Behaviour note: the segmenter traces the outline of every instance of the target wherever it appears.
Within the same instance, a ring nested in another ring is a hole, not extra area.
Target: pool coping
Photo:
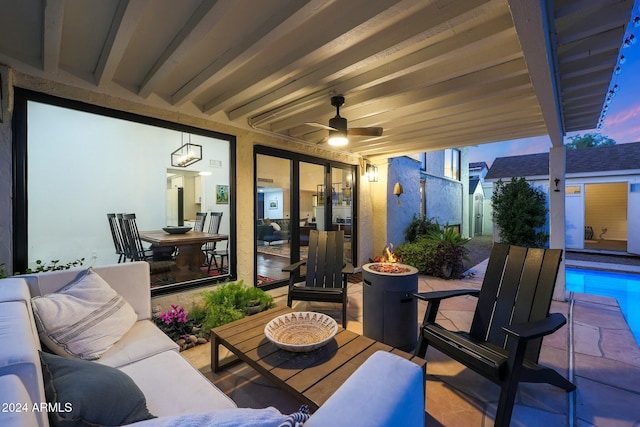
[[[640,274],[640,266],[608,263],[587,261],[573,260],[565,260],[565,267],[574,267],[588,269],[616,272],[631,273]]]

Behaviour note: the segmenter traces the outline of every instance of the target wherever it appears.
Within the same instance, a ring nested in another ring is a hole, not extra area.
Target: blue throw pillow
[[[129,376],[115,368],[89,361],[77,359],[68,359],[48,353],[40,352],[44,381],[46,401],[53,410],[49,412],[49,420],[52,427],[62,426],[79,427],[121,426],[139,421],[155,418],[148,410],[144,394]]]

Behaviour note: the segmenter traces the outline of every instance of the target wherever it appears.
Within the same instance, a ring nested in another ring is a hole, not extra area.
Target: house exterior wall
[[[461,205],[462,197],[462,183],[447,179],[435,177],[428,175],[426,178],[426,187],[427,191],[426,204],[426,217],[435,219],[442,225],[447,223],[451,225],[461,225],[463,221]]]
[[[469,225],[468,186],[468,150],[464,147],[461,151],[460,167],[461,171],[461,181],[454,180],[444,177],[444,151],[426,152],[426,171],[421,174],[426,183],[426,210],[426,218],[437,220],[441,224],[460,225],[462,235],[468,236],[470,231]]]
[[[3,262],[8,271],[13,271],[12,258],[12,243],[13,239],[12,224],[13,219],[12,202],[12,193],[11,184],[13,179],[12,174],[12,136],[11,129],[12,107],[12,92],[13,88],[11,84],[13,77],[12,70],[5,66],[0,65],[1,84],[0,91],[2,95],[0,99],[0,108],[2,112],[2,122],[0,122],[0,266]]]
[[[236,165],[253,165],[253,149],[255,145],[263,145],[306,154],[350,164],[359,164],[359,158],[349,154],[330,151],[276,136],[233,126],[223,121],[213,121],[210,117],[198,112],[174,109],[165,109],[139,103],[123,97],[102,95],[81,89],[68,87],[63,84],[16,72],[13,71],[11,80],[15,86],[72,100],[80,101],[104,107],[232,135],[236,136]],[[251,282],[255,276],[254,263],[255,249],[254,228],[254,174],[253,167],[239,167],[235,168],[236,202],[236,225],[237,241],[236,254],[238,278],[243,278]],[[0,197],[0,264],[5,263],[9,272],[13,271],[12,260],[13,233],[12,214],[12,143],[11,108],[4,110],[4,119],[0,126]],[[8,89],[3,91],[3,98],[8,95],[9,100],[2,99],[4,103],[12,101],[12,85]],[[359,245],[366,240],[371,240],[371,234],[360,232],[359,237]],[[362,186],[359,196],[367,198],[370,186]],[[359,217],[364,218],[371,218],[371,213],[361,211]],[[7,80],[4,76],[8,69],[0,67],[3,73],[3,85]],[[362,252],[358,255],[362,259],[367,259],[370,255]]]
[[[628,192],[629,183],[640,182],[640,171],[629,171],[625,173],[614,171],[608,174],[595,173],[591,176],[573,174],[566,177],[565,185],[560,184],[560,191],[565,194],[565,213],[564,217],[565,229],[565,249],[584,249],[585,226],[592,227],[594,234],[593,240],[598,240],[602,234],[602,238],[612,240],[629,240],[629,222],[634,218],[629,218],[628,211],[629,207]],[[531,185],[543,190],[549,199],[549,183],[547,177],[525,177]],[[493,240],[500,240],[497,233]],[[603,234],[605,227],[607,231]]]
[[[420,213],[420,162],[409,157],[397,157],[389,159],[388,167],[387,194],[386,196],[387,206],[387,221],[386,225],[387,231],[387,242],[397,246],[405,241],[404,232],[412,220],[414,216],[418,217]],[[400,183],[403,188],[403,193],[399,197],[394,194],[394,188],[396,183]],[[377,248],[376,254],[382,251],[383,247]]]

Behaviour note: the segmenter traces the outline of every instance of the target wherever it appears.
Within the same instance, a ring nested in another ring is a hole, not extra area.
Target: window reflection
[[[138,231],[160,231],[168,225],[178,225],[178,205],[171,195],[172,188],[182,188],[183,198],[180,206],[184,223],[188,225],[197,219],[197,212],[224,212],[219,233],[230,234],[230,218],[229,197],[219,201],[215,191],[221,186],[228,192],[230,181],[230,141],[197,134],[197,129],[191,129],[187,140],[202,147],[202,159],[183,168],[171,166],[171,153],[181,146],[185,132],[33,101],[27,103],[28,207],[28,265],[33,268],[36,260],[59,260],[63,263],[84,257],[86,266],[117,263],[120,255],[116,253],[106,213],[135,213]],[[164,282],[168,285],[211,277],[207,263],[183,274],[175,270],[166,276],[176,278]],[[169,257],[175,257],[179,248],[175,247]]]

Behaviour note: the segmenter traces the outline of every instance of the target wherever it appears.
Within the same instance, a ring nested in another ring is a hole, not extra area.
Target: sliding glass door
[[[256,252],[257,267],[256,272],[256,282],[258,286],[266,286],[283,280],[288,277],[281,269],[290,264],[291,254],[291,232],[292,228],[291,203],[291,186],[292,164],[291,160],[268,155],[259,154],[256,158],[256,210],[257,216],[255,224]]]
[[[283,272],[281,268],[307,258],[310,230],[344,230],[346,239],[345,252],[345,259],[352,263],[355,253],[352,244],[355,223],[354,216],[356,191],[353,178],[357,170],[356,166],[343,164],[265,147],[256,147],[255,163],[256,189],[255,229],[256,247],[256,284],[263,288],[271,288],[285,285],[289,278],[288,273]]]

